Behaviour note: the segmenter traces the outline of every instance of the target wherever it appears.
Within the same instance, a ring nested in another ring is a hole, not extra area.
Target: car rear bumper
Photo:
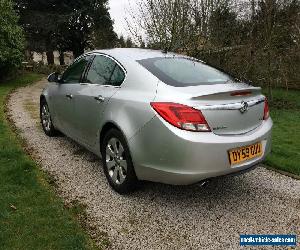
[[[271,118],[263,122],[261,126],[246,134],[240,135],[230,135],[223,136],[217,135],[211,132],[191,132],[178,129],[174,127],[158,117],[154,117],[151,121],[144,126],[138,133],[129,140],[129,146],[138,179],[177,185],[186,185],[196,183],[206,179],[240,172],[251,168],[261,162],[271,150],[271,130],[273,124]],[[247,161],[233,167],[230,164],[228,157],[228,150],[257,143],[262,141],[263,149],[263,155],[254,159]]]

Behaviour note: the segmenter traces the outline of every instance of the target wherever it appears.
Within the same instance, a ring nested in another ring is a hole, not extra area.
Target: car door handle
[[[73,95],[72,94],[68,94],[65,96],[69,99],[73,99]]]
[[[100,95],[101,96],[94,97],[94,99],[100,102],[104,102],[105,100],[105,98],[104,97]]]

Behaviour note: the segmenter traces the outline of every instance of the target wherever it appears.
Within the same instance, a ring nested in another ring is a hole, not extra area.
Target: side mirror
[[[60,82],[61,78],[59,74],[60,73],[55,72],[51,74],[50,74],[47,79],[49,83],[50,82]]]

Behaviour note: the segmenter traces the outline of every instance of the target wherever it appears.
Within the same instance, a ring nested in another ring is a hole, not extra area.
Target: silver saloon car
[[[251,86],[238,80],[226,73],[196,59],[182,55],[152,50],[132,49],[113,49],[89,52],[81,56],[61,75],[54,73],[48,77],[49,84],[40,96],[40,109],[42,128],[48,136],[53,136],[60,132],[71,138],[102,158],[104,171],[110,185],[119,193],[127,193],[136,188],[138,183],[143,180],[178,185],[195,184],[214,177],[244,172],[253,168],[264,159],[271,149],[271,137],[272,121],[269,115],[268,103],[260,88]]]

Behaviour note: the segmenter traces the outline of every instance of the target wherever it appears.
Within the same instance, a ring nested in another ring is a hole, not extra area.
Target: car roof
[[[99,50],[95,50],[88,53],[102,53],[113,57],[118,60],[123,61],[129,60],[134,61],[136,61],[150,58],[163,57],[172,57],[176,55],[178,54],[176,54],[171,52],[165,53],[163,51],[159,50],[144,49],[134,48],[113,48],[115,49]]]

